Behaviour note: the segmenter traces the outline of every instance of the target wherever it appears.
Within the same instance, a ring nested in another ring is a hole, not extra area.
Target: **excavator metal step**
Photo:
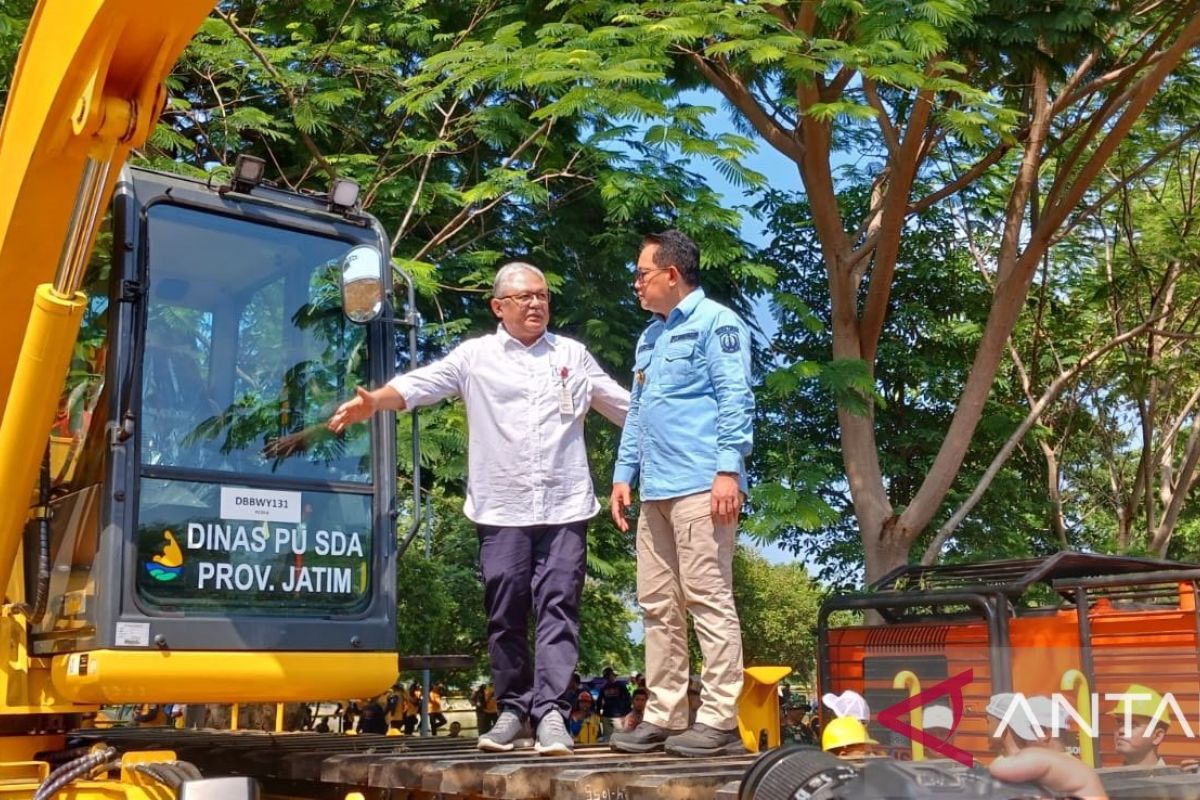
[[[354,791],[367,800],[738,800],[740,783],[757,756],[751,754],[686,760],[659,753],[632,755],[616,753],[604,745],[580,746],[571,757],[544,757],[527,748],[507,753],[480,752],[474,738],[420,737],[231,731],[193,731],[164,728],[81,730],[71,735],[77,745],[102,741],[122,752],[141,750],[173,750],[179,759],[195,764],[206,777],[232,776],[254,778],[261,786],[263,800],[344,800]],[[1177,800],[1200,800],[1200,776],[1163,768],[1109,767],[1099,773],[1113,800],[1138,800],[1149,797]],[[943,768],[949,773],[962,769],[948,760]]]
[[[196,731],[161,728],[135,728],[77,732],[81,740],[102,740],[119,750],[170,749],[182,760],[194,763],[206,775],[242,775],[259,780],[265,798],[341,800],[353,790],[370,800],[600,800],[661,800],[668,798],[715,800],[717,791],[734,786],[754,759],[753,754],[705,759],[685,759],[658,753],[631,755],[614,752],[605,745],[580,746],[571,757],[546,757],[528,749],[496,754],[478,751],[475,738],[415,737],[235,731]]]

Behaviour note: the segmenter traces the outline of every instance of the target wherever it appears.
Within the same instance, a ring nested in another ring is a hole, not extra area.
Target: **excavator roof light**
[[[356,182],[343,178],[335,178],[332,182],[328,196],[331,210],[340,211],[348,211],[354,208],[359,196],[360,188]]]
[[[231,182],[233,191],[248,193],[262,182],[265,172],[265,159],[245,154],[239,154],[236,159]]]

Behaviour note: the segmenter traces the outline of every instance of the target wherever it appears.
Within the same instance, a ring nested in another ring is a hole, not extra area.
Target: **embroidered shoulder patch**
[[[715,333],[721,346],[722,352],[727,353],[734,353],[740,351],[740,333],[736,325],[728,325],[716,329]]]

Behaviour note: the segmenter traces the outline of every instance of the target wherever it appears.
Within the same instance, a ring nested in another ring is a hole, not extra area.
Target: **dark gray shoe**
[[[666,741],[672,736],[681,735],[684,731],[666,729],[643,720],[633,731],[623,732],[614,732],[609,739],[611,749],[619,752],[632,753],[647,753],[662,749]]]
[[[689,757],[706,757],[743,754],[747,752],[744,746],[738,729],[719,730],[700,723],[695,723],[686,731],[673,736],[666,740],[664,748],[668,754]]]
[[[540,721],[537,727],[535,749],[539,754],[561,756],[572,755],[574,748],[574,741],[566,729],[563,716],[559,711],[555,710],[547,713]]]
[[[477,748],[481,750],[492,752],[507,752],[517,748],[527,748],[532,746],[532,735],[527,724],[517,713],[505,710],[500,715],[496,723],[489,731],[478,739]]]

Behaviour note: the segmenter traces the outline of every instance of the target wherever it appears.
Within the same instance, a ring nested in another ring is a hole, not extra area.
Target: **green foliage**
[[[538,10],[523,4],[421,3],[333,5],[318,0],[260,3],[225,1],[193,40],[170,82],[172,95],[166,115],[140,156],[153,167],[192,172],[223,170],[242,151],[266,157],[272,177],[290,187],[322,191],[333,171],[361,183],[363,204],[393,237],[393,262],[414,277],[424,319],[420,361],[440,357],[464,337],[494,329],[495,319],[482,300],[499,265],[512,258],[531,261],[544,269],[553,293],[552,328],[582,340],[622,380],[644,317],[629,282],[641,232],[678,224],[700,241],[710,294],[744,308],[773,276],[762,265],[749,263],[737,234],[740,220],[680,157],[706,159],[744,186],[762,185],[764,178],[738,163],[754,146],[746,137],[705,131],[708,109],[681,102],[661,79],[671,58],[644,43],[624,43],[611,26],[580,26],[572,9]],[[416,544],[401,563],[399,620],[404,651],[421,653],[428,638],[435,652],[480,652],[483,666],[481,602],[470,559],[472,531],[460,518],[466,466],[466,426],[461,404],[447,403],[419,414],[423,487],[435,497],[433,554],[425,560]],[[633,581],[631,544],[602,514],[593,525],[585,603],[584,664],[633,664],[636,656],[626,632]],[[588,425],[595,485],[605,494],[618,432],[601,422]],[[397,423],[401,491],[411,487],[411,425],[404,415]],[[412,586],[436,587],[415,597]]]
[[[742,631],[744,664],[749,665],[780,665],[792,667],[793,673],[790,680],[813,681],[817,655],[815,630],[819,608],[824,596],[822,590],[809,578],[802,564],[770,564],[762,556],[740,547],[734,557],[734,590]]]
[[[159,168],[204,175],[227,167],[240,151],[265,156],[275,179],[289,186],[322,192],[332,172],[361,182],[363,202],[393,237],[393,262],[413,275],[419,289],[423,362],[496,324],[482,299],[500,262],[517,257],[544,267],[553,292],[552,326],[585,342],[612,374],[627,382],[632,343],[646,319],[630,292],[630,269],[642,232],[675,224],[700,241],[706,290],[752,317],[755,297],[769,297],[779,334],[755,363],[761,375],[749,534],[819,558],[830,581],[857,581],[865,550],[846,484],[851,465],[840,443],[839,413],[873,420],[882,503],[901,513],[916,495],[944,439],[991,313],[993,267],[1030,118],[1032,76],[1043,73],[1054,99],[1087,57],[1086,81],[1113,75],[1137,57],[1173,4],[1092,3],[1085,0],[820,0],[816,2],[689,0],[462,3],[223,0],[171,77],[168,112],[139,157]],[[1176,309],[1196,305],[1194,212],[1183,191],[1186,159],[1140,173],[1143,161],[1187,138],[1200,107],[1196,63],[1185,63],[1167,82],[1112,164],[1112,182],[1084,197],[1099,213],[1061,236],[1036,278],[1010,343],[1021,365],[1003,358],[962,466],[932,521],[934,528],[963,500],[1040,389],[1115,329],[1145,320],[1171,264],[1184,264]],[[945,552],[950,559],[1041,554],[1063,545],[1116,549],[1131,506],[1111,491],[1133,483],[1140,453],[1129,422],[1145,412],[1159,432],[1151,448],[1178,461],[1195,419],[1187,418],[1175,440],[1162,435],[1191,393],[1190,345],[1150,356],[1133,342],[1085,376],[1021,443]],[[401,564],[401,634],[409,651],[483,652],[471,529],[459,516],[465,477],[466,426],[461,404],[448,403],[420,414],[424,487],[435,497],[434,551],[430,561],[412,554]],[[631,665],[638,655],[621,631],[633,589],[631,543],[602,515],[593,523],[585,606],[585,665]],[[957,194],[905,219],[894,265],[876,259],[869,233],[883,192],[898,179],[892,137],[903,137],[921,95],[933,109],[909,204],[962,175],[997,148],[1009,148]],[[1121,90],[1098,84],[1050,123],[1037,199],[1014,204],[1020,214],[1043,202],[1059,174],[1079,174],[1066,154],[1094,152],[1086,124]],[[875,281],[886,281],[887,309],[876,351],[834,350],[830,275],[859,256],[844,275],[857,325]],[[696,173],[701,162],[741,189],[760,192],[752,214],[767,222],[769,243],[754,253],[739,238],[741,216]],[[807,147],[803,197],[783,176],[759,174],[742,163],[762,143],[797,159],[796,144]],[[596,487],[607,488],[616,433],[604,422],[589,424],[588,441]],[[1052,532],[1045,444],[1063,464],[1067,531],[1062,542]],[[31,0],[17,0],[0,13],[0,67],[10,67]],[[694,103],[696,86],[737,94],[735,132],[714,129],[711,103]],[[400,485],[412,480],[409,419],[398,422]],[[1184,513],[1172,553],[1196,553],[1195,519]],[[813,204],[826,200],[839,228],[819,234]],[[1118,183],[1131,188],[1117,199],[1099,196]],[[1021,215],[1017,229],[1027,238],[1032,218]],[[743,564],[746,580],[768,579]],[[1154,395],[1154,414],[1138,406]]]
[[[1071,323],[1053,328],[1051,335],[1063,339],[1060,358],[1085,350],[1098,331],[1122,331],[1152,321],[1157,335],[1138,339],[1117,350],[1082,378],[1069,398],[1047,423],[1072,435],[1059,444],[1070,482],[1068,514],[1080,536],[1098,549],[1191,559],[1195,546],[1196,516],[1186,501],[1173,525],[1164,521],[1165,509],[1177,490],[1188,494],[1196,477],[1186,472],[1186,458],[1195,426],[1195,347],[1189,332],[1194,330],[1200,287],[1194,279],[1200,256],[1194,234],[1200,224],[1196,190],[1200,185],[1194,145],[1177,151],[1160,149],[1181,132],[1173,111],[1192,111],[1177,93],[1183,83],[1194,82],[1193,69],[1177,77],[1171,96],[1152,107],[1149,117],[1119,154],[1112,177],[1100,188],[1113,199],[1098,208],[1094,225],[1079,229],[1070,244],[1071,269],[1063,271],[1062,294],[1070,293],[1076,307]],[[1162,541],[1154,543],[1156,528]]]
[[[585,583],[581,602],[579,656],[578,671],[583,675],[599,675],[606,666],[613,666],[619,673],[626,674],[641,667],[644,659],[639,649],[630,638],[629,625],[641,615],[635,615],[623,595],[613,592],[605,581],[590,579]]]
[[[25,34],[34,5],[34,0],[8,0],[0,11],[0,114],[2,114],[7,102],[8,95],[19,52],[20,44]]]
[[[837,412],[874,414],[883,471],[889,478],[889,500],[899,508],[909,503],[939,448],[982,332],[975,320],[985,316],[990,292],[961,249],[953,222],[944,210],[933,209],[915,218],[902,242],[889,312],[873,372],[859,360],[830,360],[832,319],[826,287],[826,277],[807,202],[776,192],[766,194],[755,210],[769,219],[769,245],[756,256],[772,266],[779,278],[773,309],[778,328],[773,344],[778,364],[766,377],[758,398],[755,468],[761,479],[752,492],[753,513],[745,525],[748,532],[821,562],[823,579],[842,584],[861,581],[862,546],[845,490],[845,464],[840,450]],[[1014,459],[998,478],[984,503],[964,523],[948,558],[977,560],[1053,551],[1053,540],[1038,532],[1049,528],[1045,499],[1029,489],[1045,483],[1035,451]],[[968,493],[994,453],[1023,415],[1018,387],[997,388],[963,468],[963,479],[950,491],[936,522],[948,516]],[[853,225],[865,212],[870,186],[856,183],[839,195],[845,215]]]
[[[823,365],[820,374],[821,383],[828,393],[832,396],[837,407],[857,415],[864,416],[868,414],[873,406],[887,407],[885,398],[875,390],[875,382],[871,365],[861,359],[834,359]]]
[[[742,522],[742,531],[760,544],[778,542],[787,534],[809,533],[836,523],[838,518],[831,507],[818,494],[805,491],[797,491],[796,487],[780,482],[763,482],[752,487],[750,502],[754,507],[763,509],[762,513],[752,515]],[[817,485],[821,474],[814,470],[809,473],[800,475],[799,486]]]
[[[430,504],[435,516],[426,521],[431,539],[429,556],[425,552],[425,528],[421,530],[399,562],[397,578],[397,614],[398,648],[401,656],[431,653],[475,655],[477,664],[472,674],[439,675],[435,679],[466,688],[478,675],[486,675],[488,666],[485,616],[483,609],[483,589],[478,574],[478,539],[474,527],[462,517],[458,498],[449,498],[435,491]],[[408,531],[405,526],[398,532],[401,536]]]

